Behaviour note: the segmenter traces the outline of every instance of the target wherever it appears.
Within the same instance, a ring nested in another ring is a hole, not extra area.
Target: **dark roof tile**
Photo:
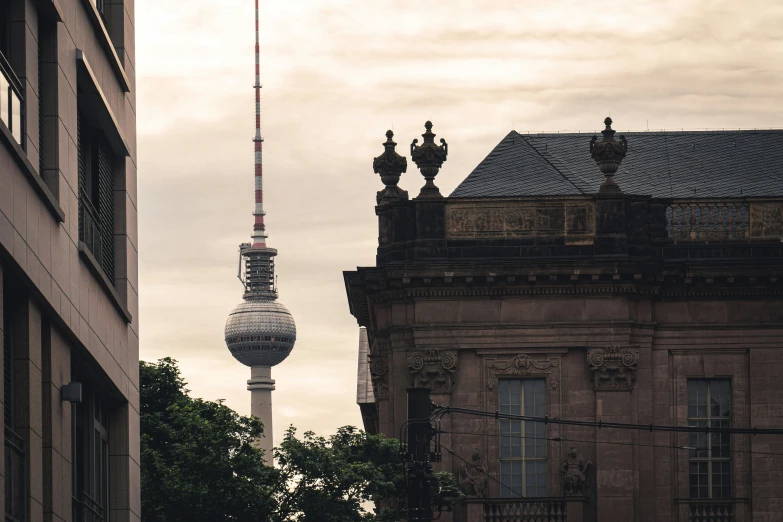
[[[624,134],[628,140],[628,152],[615,178],[624,193],[679,198],[694,197],[759,196],[783,195],[783,130],[762,131],[632,132]],[[517,196],[540,195],[570,195],[596,193],[603,179],[589,152],[590,134],[547,134],[521,135],[512,130],[452,193],[451,197]]]

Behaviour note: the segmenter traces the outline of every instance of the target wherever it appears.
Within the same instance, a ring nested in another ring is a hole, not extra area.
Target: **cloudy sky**
[[[261,0],[265,204],[270,245],[277,248],[280,300],[290,308],[298,325],[298,340],[292,356],[274,370],[275,440],[289,424],[327,435],[343,424],[361,425],[355,398],[358,328],[348,309],[341,271],[373,264],[376,239],[375,192],[383,186],[371,168],[388,128],[394,128],[402,154],[428,118],[435,123],[434,131],[449,142],[450,157],[436,182],[447,195],[510,129],[534,132],[596,129],[610,110],[617,130],[676,128],[754,128],[783,126],[783,3],[772,0],[635,0],[631,2],[590,2],[571,0]],[[178,359],[193,394],[208,399],[224,398],[236,410],[249,414],[248,369],[234,360],[225,347],[222,330],[228,313],[241,299],[242,288],[236,278],[237,245],[250,239],[253,202],[253,0],[136,0],[138,96],[141,317],[141,357],[149,361],[168,355]],[[399,184],[414,196],[424,180],[411,168]]]

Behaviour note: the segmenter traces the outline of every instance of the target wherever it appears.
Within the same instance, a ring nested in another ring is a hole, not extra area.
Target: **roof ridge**
[[[582,194],[586,194],[584,190],[583,190],[567,176],[564,174],[565,173],[537,148],[531,143],[522,135],[517,133],[528,146],[532,149],[545,161],[551,166],[570,184],[575,188]]]

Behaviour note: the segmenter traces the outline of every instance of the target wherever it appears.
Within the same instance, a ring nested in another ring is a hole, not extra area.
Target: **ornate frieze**
[[[639,358],[639,350],[633,347],[622,347],[618,345],[612,345],[605,347],[588,349],[587,360],[590,369],[594,374],[594,390],[599,391],[622,390],[631,390],[634,386]]]
[[[412,387],[430,388],[432,394],[450,394],[454,384],[453,378],[458,362],[457,351],[428,348],[421,352],[413,352],[408,355],[408,364],[410,376],[410,383]]]
[[[389,387],[388,380],[388,356],[384,354],[384,355],[369,355],[370,367],[370,373],[373,386],[373,391],[376,399],[383,399],[388,398],[388,391]]]
[[[573,200],[556,202],[514,201],[491,203],[449,203],[446,207],[447,239],[513,238],[564,236],[567,244],[591,244],[595,233],[595,207],[592,201]]]
[[[534,360],[529,355],[521,354],[509,360],[502,361],[492,360],[487,362],[487,385],[490,390],[494,390],[497,386],[498,376],[506,376],[549,375],[556,371],[559,365],[558,359],[554,358],[543,360]],[[560,383],[555,372],[551,379],[550,385],[552,389],[556,389]]]

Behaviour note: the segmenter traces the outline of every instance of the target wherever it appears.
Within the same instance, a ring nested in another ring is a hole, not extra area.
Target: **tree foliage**
[[[395,522],[404,518],[405,488],[397,440],[371,435],[351,427],[343,427],[330,437],[320,437],[309,431],[298,437],[295,428],[289,428],[275,453],[277,467],[264,466],[263,452],[251,443],[263,433],[263,427],[257,418],[240,416],[220,401],[214,402],[191,398],[175,361],[167,357],[155,363],[140,362],[141,399],[142,522],[353,522]],[[441,486],[452,492],[458,491],[453,475],[437,474]],[[374,512],[365,509],[370,501],[381,507]]]

